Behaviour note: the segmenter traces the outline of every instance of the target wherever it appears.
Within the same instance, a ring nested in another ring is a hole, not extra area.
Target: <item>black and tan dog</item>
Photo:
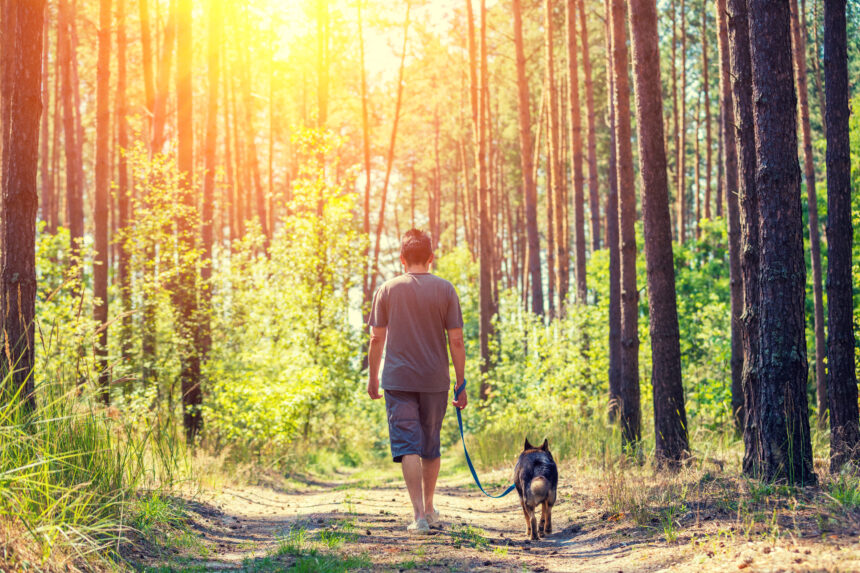
[[[557,467],[549,450],[547,440],[538,448],[533,447],[526,438],[523,451],[520,455],[515,468],[514,479],[515,486],[519,495],[527,524],[526,535],[535,540],[552,532],[551,513],[552,507],[556,501],[558,480]],[[535,509],[542,504],[542,513],[539,531],[536,520]]]

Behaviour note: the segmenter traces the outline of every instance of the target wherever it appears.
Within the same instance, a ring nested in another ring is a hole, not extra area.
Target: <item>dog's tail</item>
[[[542,503],[548,496],[550,485],[547,479],[541,476],[539,476],[532,479],[529,485],[530,492],[532,499],[532,503],[536,505]]]

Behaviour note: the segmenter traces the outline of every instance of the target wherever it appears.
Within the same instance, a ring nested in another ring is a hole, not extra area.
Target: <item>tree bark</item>
[[[73,61],[70,21],[73,16],[70,12],[68,0],[60,0],[58,24],[62,37],[60,54],[62,82],[63,121],[66,168],[66,223],[69,227],[71,256],[75,259],[80,257],[80,243],[83,238],[84,224],[82,166],[81,148],[76,127],[76,121],[72,67]]]
[[[8,107],[4,111],[2,158],[2,196],[0,200],[0,246],[0,322],[4,352],[0,352],[0,375],[5,381],[4,403],[17,395],[29,411],[35,409],[33,369],[35,365],[35,310],[36,288],[35,247],[38,192],[39,121],[42,114],[41,80],[42,37],[44,21],[44,0],[32,0],[5,5],[2,62],[3,78],[13,83],[3,83],[4,102]],[[14,15],[14,28],[6,26]]]
[[[365,324],[369,315],[373,293],[369,287],[369,281],[371,269],[369,265],[370,247],[370,205],[371,183],[371,161],[368,92],[365,64],[365,58],[364,37],[362,15],[362,6],[363,0],[357,0],[357,22],[359,37],[362,111],[362,137],[365,180],[363,202],[363,232],[367,239],[366,246],[364,250],[364,258],[362,282],[363,290],[362,312]],[[456,226],[456,213],[455,215],[455,228]]]
[[[542,281],[540,261],[540,244],[537,221],[537,192],[533,174],[533,146],[531,130],[531,112],[523,38],[520,0],[513,0],[513,20],[516,56],[518,96],[520,153],[528,242],[528,266],[531,284],[531,311],[540,317],[544,312]]]
[[[177,70],[176,81],[177,103],[177,143],[178,155],[177,166],[182,177],[180,182],[181,200],[187,211],[179,224],[180,244],[186,254],[195,247],[197,229],[193,222],[192,214],[196,208],[196,199],[193,192],[193,163],[192,86],[192,0],[177,0],[176,17]],[[184,428],[187,442],[193,445],[203,426],[200,357],[197,347],[198,311],[196,300],[196,269],[185,262],[180,270],[178,300],[180,334],[183,338],[181,360],[181,384]]]
[[[695,158],[694,165],[694,218],[695,240],[699,240],[701,232],[702,205],[701,188],[701,152],[700,154],[701,140],[700,134],[701,128],[701,112],[702,100],[701,93],[698,93],[694,121]]]
[[[253,185],[253,195],[256,215],[267,247],[271,236],[266,209],[266,199],[261,177],[256,141],[257,134],[254,127],[254,99],[251,93],[251,63],[250,46],[245,42],[241,53],[242,59],[240,82],[241,86],[244,115],[245,141],[247,147],[246,168],[250,169]],[[327,107],[327,94],[320,101],[320,105]],[[243,22],[248,23],[247,13],[245,12]],[[250,25],[243,28],[251,33]],[[328,75],[321,71],[321,77]],[[322,121],[321,126],[325,127],[325,121]],[[327,79],[322,85],[327,86]],[[249,196],[248,205],[252,204]]]
[[[480,318],[481,368],[482,375],[492,368],[492,359],[489,344],[494,332],[492,322],[495,311],[494,250],[493,246],[492,215],[490,208],[490,190],[488,184],[488,167],[486,163],[488,151],[489,105],[480,96],[479,111],[479,119],[476,131],[478,138],[476,149],[478,156],[480,232],[480,287],[479,296]],[[486,34],[487,24],[486,1],[481,1],[480,85],[479,94],[483,94],[486,89],[488,97],[488,60]],[[483,401],[488,397],[489,387],[486,377],[481,377],[480,396]],[[470,6],[472,0],[467,0]]]
[[[99,326],[94,351],[98,376],[99,397],[105,405],[110,404],[110,380],[107,357],[108,329],[108,280],[109,228],[108,213],[110,201],[110,167],[109,163],[110,121],[110,63],[112,8],[112,0],[100,0],[100,10],[98,35],[96,132],[95,169],[94,225],[95,253],[93,264],[93,319]]]
[[[735,133],[735,114],[733,106],[727,10],[727,0],[715,0],[715,9],[718,26],[718,41],[720,80],[720,137],[724,143],[725,179],[725,192],[727,203],[728,222],[731,320],[731,402],[733,419],[738,432],[742,432],[744,404],[742,379],[744,362],[742,336],[742,319],[744,294],[741,267],[740,237],[741,233],[738,193],[738,157]]]
[[[759,194],[756,187],[756,158],[752,92],[752,74],[749,37],[748,0],[727,0],[729,44],[734,112],[737,128],[738,175],[741,234],[740,238],[741,270],[744,294],[744,308],[741,317],[742,324],[743,364],[742,384],[743,392],[743,430],[745,450],[743,461],[743,472],[748,475],[756,475],[761,441],[760,398],[759,380],[760,370],[759,341],[760,319],[760,300],[759,283],[761,247],[758,223],[759,219]]]
[[[406,15],[404,21],[404,32],[400,64],[398,75],[398,85],[393,122],[386,161],[386,171],[381,191],[379,213],[375,233],[375,243],[374,247],[369,292],[375,292],[379,273],[378,263],[385,220],[386,199],[394,158],[395,147],[400,117],[404,84],[405,61],[408,42],[408,33],[410,21],[411,2],[407,1]]]
[[[803,250],[802,213],[800,199],[800,171],[797,159],[796,104],[792,74],[789,6],[765,0],[749,0],[749,10],[756,153],[756,188],[759,194],[760,264],[760,347],[760,402],[761,440],[755,474],[768,481],[785,479],[793,483],[809,484],[817,482],[813,469],[806,392],[807,368],[804,307],[806,278]]]
[[[145,107],[147,114],[147,124],[149,128],[148,132],[151,138],[153,117],[155,102],[155,86],[152,57],[151,25],[150,20],[148,0],[138,0],[139,14],[139,18],[141,26],[141,34],[142,66],[144,82],[145,103]]]
[[[678,129],[676,133],[676,150],[677,156],[676,163],[677,205],[678,243],[682,244],[686,241],[687,215],[686,167],[686,56],[687,42],[685,4],[685,0],[680,0],[680,18],[681,54],[680,77],[681,82],[680,91],[680,107]]]
[[[57,233],[57,223],[55,215],[55,191],[51,172],[50,137],[50,92],[49,87],[50,81],[50,69],[49,65],[50,59],[50,11],[45,3],[43,30],[43,39],[41,65],[42,74],[41,83],[41,94],[43,106],[42,112],[40,141],[41,149],[40,153],[41,205],[41,212],[42,220],[46,222],[45,231],[51,234]]]
[[[567,255],[563,236],[565,205],[562,183],[565,176],[563,170],[560,149],[560,129],[557,84],[555,76],[553,5],[553,0],[545,0],[544,25],[545,55],[548,97],[548,134],[550,178],[551,184],[548,188],[548,196],[552,195],[553,223],[554,223],[552,248],[556,250],[553,255],[555,287],[554,291],[558,298],[556,308],[558,317],[564,316],[568,286],[569,268],[566,264]]]
[[[662,102],[656,4],[655,0],[629,0],[637,115],[639,160],[641,178],[641,194],[647,274],[651,342],[653,395],[656,445],[655,456],[657,465],[678,466],[689,453],[686,416],[682,383],[679,333],[667,174],[667,165],[663,131]]]
[[[131,310],[131,277],[129,269],[129,256],[126,233],[131,221],[131,203],[129,193],[128,164],[126,153],[129,149],[127,89],[127,34],[126,30],[127,8],[127,0],[117,0],[117,76],[116,109],[117,135],[117,200],[118,222],[117,227],[119,234],[117,242],[117,277],[119,285],[122,318],[120,338],[123,361],[129,361],[131,354],[132,321]]]
[[[675,162],[673,174],[673,187],[676,191],[676,201],[677,211],[675,223],[675,227],[676,239],[679,244],[683,244],[682,231],[680,213],[680,207],[681,195],[677,193],[679,176],[679,166],[677,162],[679,155],[678,151],[679,147],[678,83],[677,62],[677,17],[676,0],[670,2],[672,30],[671,57],[672,89],[672,114],[673,126],[672,131],[674,156]]]
[[[855,370],[855,348],[853,326],[852,247],[853,241],[849,123],[849,93],[846,16],[846,0],[824,0],[824,66],[826,97],[827,151],[826,155],[828,210],[827,228],[828,256],[829,345],[828,350],[829,377],[828,381],[830,412],[831,442],[831,472],[837,473],[847,461],[857,461],[859,455],[860,433],[858,426],[858,394]]]
[[[595,114],[592,72],[592,66],[589,53],[589,47],[588,32],[585,11],[585,0],[578,1],[584,75],[585,83],[587,123],[588,132],[587,137],[587,157],[589,168],[589,177],[588,181],[591,230],[592,252],[601,249],[601,225],[599,193],[599,184],[596,145]]]
[[[620,384],[622,437],[623,445],[635,448],[641,439],[641,414],[638,363],[638,290],[636,284],[636,241],[635,232],[636,206],[631,138],[630,93],[628,75],[628,52],[625,34],[626,10],[625,0],[611,0],[611,8],[614,91],[615,102],[617,179],[619,190],[621,257],[621,376]]]
[[[614,79],[611,19],[609,0],[604,0],[607,84],[607,96],[608,122],[610,141],[608,163],[608,190],[606,206],[606,240],[609,253],[609,307],[608,311],[609,325],[608,343],[609,367],[608,375],[609,385],[609,419],[613,424],[621,413],[622,396],[621,391],[621,356],[623,351],[621,343],[621,293],[618,198],[616,149],[616,128],[614,94]]]
[[[170,0],[168,19],[165,26],[164,35],[159,58],[156,88],[154,94],[150,151],[151,155],[162,153],[165,141],[164,131],[166,119],[168,92],[172,63],[172,58],[176,35],[176,4],[177,0]]]
[[[201,233],[203,256],[200,267],[201,282],[200,299],[200,319],[199,350],[201,358],[205,360],[209,353],[211,346],[210,317],[211,309],[211,289],[214,209],[217,162],[217,129],[220,65],[219,53],[222,40],[222,21],[223,7],[222,0],[209,0],[209,32],[207,41],[208,79],[207,110],[204,154],[205,168],[203,187]]]
[[[577,0],[567,0],[566,7],[568,62],[568,105],[570,110],[568,123],[573,169],[574,198],[573,196],[574,213],[576,301],[580,304],[585,304],[587,295],[584,202],[584,180],[582,154],[582,125],[579,93],[578,62],[578,52],[576,34],[576,8]]]
[[[809,234],[810,257],[812,266],[813,284],[815,351],[815,372],[817,403],[818,425],[822,429],[826,426],[827,394],[825,367],[826,340],[825,336],[820,237],[820,230],[818,220],[817,197],[808,96],[805,32],[799,22],[797,0],[790,0],[792,46],[794,67],[800,117],[804,157],[804,171],[806,182]]]
[[[702,12],[702,29],[701,29],[703,81],[703,97],[705,132],[705,174],[704,181],[705,185],[704,204],[703,214],[705,218],[709,220],[712,218],[711,201],[712,147],[711,116],[709,90],[709,62],[707,29],[709,24],[707,16],[708,12],[703,3]]]

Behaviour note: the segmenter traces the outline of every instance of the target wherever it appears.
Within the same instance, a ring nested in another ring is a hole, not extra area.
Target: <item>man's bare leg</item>
[[[422,474],[423,480],[423,504],[425,513],[431,513],[435,510],[434,503],[434,497],[436,484],[440,468],[441,457],[433,459],[421,459]]]
[[[406,482],[407,489],[413,506],[415,521],[425,518],[425,507],[422,495],[422,464],[419,456],[415,454],[411,454],[403,456],[401,464],[404,478]]]

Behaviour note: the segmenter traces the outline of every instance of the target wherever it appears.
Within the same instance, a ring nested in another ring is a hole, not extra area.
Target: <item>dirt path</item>
[[[600,572],[723,570],[772,571],[860,571],[860,550],[856,536],[781,536],[748,540],[731,524],[731,520],[698,515],[694,526],[692,513],[679,519],[680,533],[672,542],[667,542],[659,525],[638,527],[627,520],[608,518],[590,484],[562,485],[554,514],[555,533],[536,543],[525,540],[524,522],[515,492],[500,500],[486,498],[462,475],[440,477],[436,504],[447,524],[428,537],[409,537],[404,530],[411,512],[402,480],[392,471],[368,470],[329,481],[291,481],[266,486],[226,487],[204,493],[188,504],[192,530],[200,541],[192,552],[157,563],[159,571],[374,571],[567,571]],[[507,472],[485,476],[492,486],[501,488]]]

